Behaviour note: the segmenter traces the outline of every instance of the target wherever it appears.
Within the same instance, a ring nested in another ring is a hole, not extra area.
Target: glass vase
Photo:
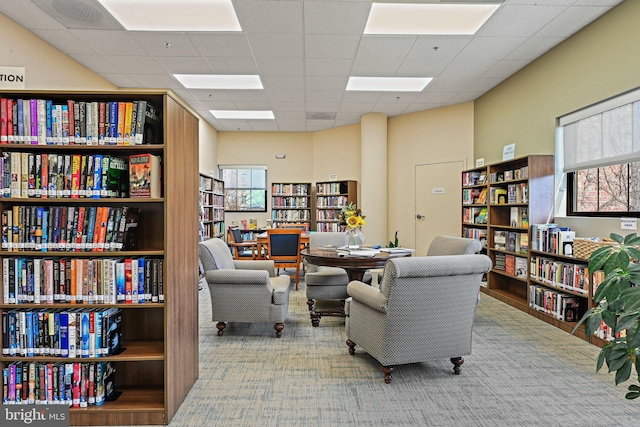
[[[345,246],[352,248],[357,248],[361,245],[364,244],[365,238],[360,228],[347,228],[345,235]]]

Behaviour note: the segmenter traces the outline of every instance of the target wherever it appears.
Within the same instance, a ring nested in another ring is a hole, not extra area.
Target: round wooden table
[[[350,281],[355,280],[362,281],[366,270],[380,268],[384,267],[386,261],[392,258],[411,256],[411,252],[396,253],[378,252],[374,257],[364,256],[344,255],[335,250],[325,250],[317,248],[308,248],[301,251],[302,257],[310,263],[315,265],[322,266],[338,267],[342,268],[346,271]]]

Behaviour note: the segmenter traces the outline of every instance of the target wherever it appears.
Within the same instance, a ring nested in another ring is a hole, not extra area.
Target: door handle
[[[421,219],[426,218],[421,214],[417,214],[416,217],[417,219]]]

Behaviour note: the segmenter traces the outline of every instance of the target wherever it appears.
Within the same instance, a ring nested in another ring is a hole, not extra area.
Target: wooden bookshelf
[[[271,217],[273,227],[277,228],[285,224],[306,226],[307,231],[311,229],[313,223],[311,203],[312,188],[311,183],[272,183],[271,200],[271,208],[272,212]]]
[[[225,224],[224,201],[224,182],[206,174],[200,173],[199,176],[200,180],[199,193],[199,222],[200,230],[199,235],[200,241],[215,237],[225,239]]]
[[[342,208],[349,203],[357,204],[357,181],[353,180],[347,180],[343,181],[339,181],[317,182],[315,186],[316,214],[316,228],[318,232],[330,232],[343,231],[344,227],[340,217]]]
[[[124,196],[111,198],[27,197],[0,197],[0,212],[18,206],[50,208],[60,206],[103,206],[114,207],[131,206],[139,209],[137,249],[122,251],[107,247],[102,252],[48,249],[45,253],[28,248],[17,251],[5,248],[0,251],[0,261],[9,258],[39,259],[88,258],[92,260],[145,257],[162,260],[162,278],[164,289],[164,301],[126,304],[70,303],[58,301],[48,304],[6,303],[4,287],[0,289],[0,308],[4,311],[38,309],[54,310],[120,308],[122,312],[122,352],[108,357],[80,358],[65,358],[42,354],[34,357],[0,355],[0,367],[5,368],[14,362],[112,362],[116,368],[115,384],[119,397],[102,405],[70,409],[70,425],[131,425],[168,424],[198,377],[198,287],[198,176],[184,172],[198,167],[198,118],[173,92],[161,90],[124,90],[94,92],[77,91],[5,91],[0,93],[0,97],[15,99],[45,99],[61,105],[69,100],[93,102],[130,102],[143,100],[157,107],[161,119],[154,138],[139,145],[98,145],[98,139],[94,145],[56,143],[43,145],[23,142],[0,145],[0,154],[17,152],[35,153],[111,155],[126,158],[131,154],[150,153],[160,156],[162,167],[162,197],[153,199],[141,199]]]

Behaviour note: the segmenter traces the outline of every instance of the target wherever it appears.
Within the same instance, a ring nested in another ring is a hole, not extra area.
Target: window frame
[[[234,213],[264,213],[268,212],[268,175],[267,166],[257,165],[236,165],[230,164],[228,165],[218,165],[218,173],[225,184],[225,212]],[[228,186],[226,181],[224,179],[224,170],[236,170],[236,177],[239,170],[247,170],[254,171],[259,170],[264,172],[264,188],[251,186],[246,188]],[[264,206],[262,209],[230,209],[228,203],[227,191],[243,191],[256,192],[256,191],[263,192]]]

